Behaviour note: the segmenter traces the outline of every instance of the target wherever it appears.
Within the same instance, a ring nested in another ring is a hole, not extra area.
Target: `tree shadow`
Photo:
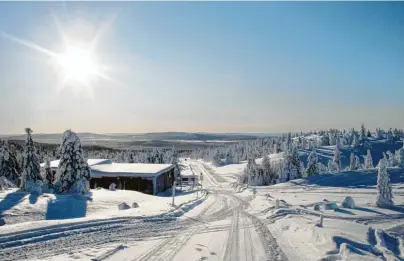
[[[356,188],[367,189],[374,189],[377,184],[377,169],[373,169],[353,171],[345,171],[338,173],[329,174],[325,174],[317,176],[308,177],[303,183],[299,184],[303,186],[312,185],[334,187]],[[390,176],[390,183],[393,184],[404,183],[404,177],[402,168],[388,168],[388,172]]]
[[[368,212],[376,214],[386,215],[387,214],[378,211],[367,208],[361,207],[356,207],[353,209],[361,211]]]
[[[356,214],[348,210],[339,208],[338,209],[334,209],[334,212],[338,212],[340,213],[352,215],[356,215]]]
[[[87,201],[90,200],[91,202],[91,192],[89,198],[88,195],[70,194],[55,194],[56,198],[48,202],[47,209],[45,217],[46,220],[56,220],[63,219],[80,218],[86,216],[87,208]]]
[[[358,242],[354,241],[350,239],[338,236],[335,236],[332,238],[335,243],[336,243],[337,249],[340,249],[341,244],[345,243],[347,244],[350,251],[359,255],[363,255],[365,254],[364,252],[374,253],[372,252],[372,248],[369,244],[365,244]]]
[[[40,195],[36,193],[31,193],[29,197],[29,200],[30,204],[35,204],[37,202],[38,198]]]
[[[387,209],[397,212],[404,213],[404,207],[400,205],[394,205],[396,206],[385,207],[385,209]]]
[[[0,199],[0,218],[3,217],[3,213],[8,210],[12,208],[22,202],[24,197],[29,193],[22,191],[18,189],[18,190],[15,191],[7,194],[1,201]]]

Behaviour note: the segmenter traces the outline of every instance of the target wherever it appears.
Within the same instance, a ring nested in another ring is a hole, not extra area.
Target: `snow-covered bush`
[[[118,207],[119,210],[124,210],[132,208],[125,202],[123,202],[119,204]]]
[[[80,140],[76,134],[70,130],[68,130],[63,133],[62,143],[59,148],[60,159],[59,166],[57,172],[57,189],[58,193],[71,192],[87,193],[89,189],[90,169],[85,158],[84,160],[82,148]]]
[[[342,203],[342,207],[347,208],[351,208],[351,209],[355,208],[355,203],[352,197],[348,196],[349,197],[346,197]]]
[[[377,194],[376,205],[379,207],[388,207],[394,205],[394,204],[392,200],[393,196],[392,195],[392,189],[391,187],[389,173],[388,175],[386,164],[386,159],[381,159],[378,165],[378,169],[377,188]]]
[[[138,208],[139,206],[139,204],[135,202],[132,203],[132,208]]]
[[[23,183],[25,183],[31,181],[35,183],[38,180],[42,180],[39,161],[35,146],[34,145],[32,138],[32,131],[30,128],[26,128],[25,131],[27,135],[23,152],[23,166],[22,164],[23,172]],[[27,189],[27,186],[26,188],[24,184],[25,189]]]

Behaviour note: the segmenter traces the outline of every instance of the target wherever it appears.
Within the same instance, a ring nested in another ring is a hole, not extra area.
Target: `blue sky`
[[[154,2],[126,2],[122,3],[104,2],[41,2],[0,2],[0,32],[31,42],[57,53],[64,53],[64,48],[60,30],[67,37],[83,43],[91,41],[100,29],[104,28],[94,52],[98,64],[113,81],[96,78],[92,79],[91,89],[75,82],[66,83],[62,90],[57,89],[63,75],[50,56],[12,41],[6,37],[0,37],[0,133],[21,133],[28,125],[36,132],[60,132],[68,128],[78,131],[105,132],[199,131],[204,132],[275,132],[309,130],[320,128],[342,128],[359,127],[362,122],[370,128],[381,127],[404,127],[404,3],[360,2],[181,2],[174,3]],[[58,17],[59,28],[53,17]]]

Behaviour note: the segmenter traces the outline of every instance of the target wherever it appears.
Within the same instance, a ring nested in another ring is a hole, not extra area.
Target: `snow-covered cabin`
[[[130,163],[114,163],[110,164],[100,164],[91,166],[91,179],[90,184],[91,188],[101,187],[104,188],[109,188],[111,183],[115,183],[118,189],[134,190],[154,195],[160,192],[164,191],[172,186],[174,179],[174,165],[170,164],[152,164]]]

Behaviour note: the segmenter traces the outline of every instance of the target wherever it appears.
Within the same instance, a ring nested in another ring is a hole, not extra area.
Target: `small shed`
[[[182,184],[187,185],[192,185],[197,184],[199,183],[199,179],[197,175],[195,175],[193,171],[189,170],[184,170],[182,171],[181,172],[181,180]]]
[[[167,189],[172,187],[174,179],[174,165],[170,164],[152,164],[130,163],[114,163],[110,164],[105,164],[95,165],[91,167],[91,177],[90,184],[91,188],[101,187],[104,188],[108,188],[112,182],[117,184],[117,189],[132,190],[154,195]]]

